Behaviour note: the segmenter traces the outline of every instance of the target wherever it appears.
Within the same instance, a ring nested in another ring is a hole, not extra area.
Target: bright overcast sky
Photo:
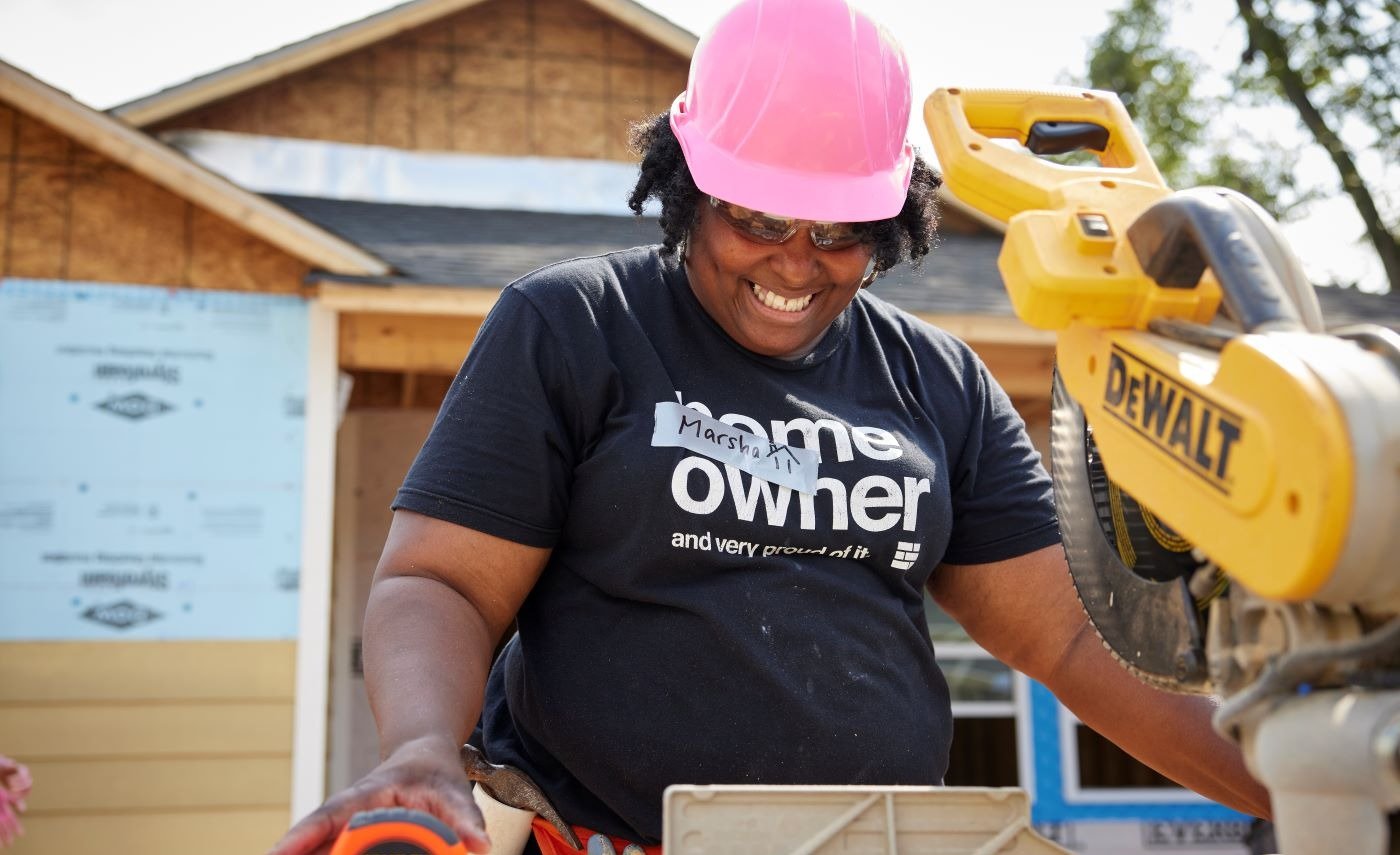
[[[96,108],[108,108],[394,6],[389,0],[0,0],[0,57]],[[905,46],[914,76],[916,110],[910,138],[926,152],[930,149],[917,107],[933,88],[946,85],[1024,87],[1052,85],[1083,71],[1089,41],[1106,27],[1109,11],[1125,4],[1127,0],[1075,0],[1069,4],[1033,0],[978,0],[959,4],[930,0],[855,0],[894,32]],[[1360,221],[1344,199],[1340,204],[1323,203],[1302,225],[1289,227],[1297,251],[1317,274],[1329,268],[1363,277],[1372,288],[1381,288],[1379,263],[1361,253],[1342,251],[1361,231]],[[1203,59],[1229,66],[1240,51],[1239,26],[1230,22],[1234,6],[1226,0],[1196,0],[1176,23],[1183,39]],[[640,0],[645,5],[698,34],[736,0]]]

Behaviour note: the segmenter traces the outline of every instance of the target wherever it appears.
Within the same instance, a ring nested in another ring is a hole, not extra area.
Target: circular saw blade
[[[1122,664],[1143,681],[1160,688],[1184,693],[1209,693],[1210,687],[1205,662],[1203,620],[1187,583],[1200,567],[1189,544],[1107,478],[1081,407],[1069,396],[1057,371],[1052,396],[1051,454],[1055,501],[1070,572],[1081,603],[1104,644]]]

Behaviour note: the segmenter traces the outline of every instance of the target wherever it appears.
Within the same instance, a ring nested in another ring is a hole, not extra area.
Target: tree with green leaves
[[[1241,77],[1257,91],[1271,92],[1291,104],[1313,139],[1326,151],[1338,173],[1343,191],[1352,199],[1365,224],[1367,235],[1379,255],[1393,295],[1400,295],[1400,218],[1393,212],[1400,199],[1389,200],[1393,215],[1387,221],[1359,170],[1353,152],[1342,139],[1342,129],[1352,124],[1372,137],[1364,143],[1379,153],[1384,163],[1400,167],[1400,0],[1235,0],[1249,40],[1242,60]]]
[[[1384,164],[1400,167],[1400,0],[1235,0],[1248,38],[1248,48],[1230,77],[1235,91],[1226,97],[1201,94],[1201,81],[1209,70],[1194,53],[1169,42],[1172,3],[1133,0],[1111,15],[1109,26],[1091,45],[1086,85],[1118,92],[1139,126],[1159,168],[1171,186],[1223,185],[1240,190],[1284,220],[1302,210],[1307,203],[1336,189],[1299,184],[1296,150],[1277,141],[1260,138],[1246,126],[1226,118],[1241,107],[1288,103],[1337,168],[1341,188],[1354,201],[1383,264],[1393,295],[1400,295],[1400,251],[1395,218],[1387,221],[1381,210],[1400,210],[1400,198],[1377,201],[1357,167],[1353,153],[1342,140],[1342,128],[1366,138],[1362,144],[1378,153]]]
[[[1153,159],[1169,185],[1180,188],[1204,185],[1230,186],[1261,203],[1279,218],[1287,218],[1315,196],[1314,191],[1298,185],[1290,158],[1275,150],[1273,142],[1256,138],[1245,128],[1221,120],[1228,99],[1201,93],[1201,80],[1209,71],[1192,51],[1169,43],[1171,20],[1169,6],[1153,0],[1129,0],[1128,6],[1111,13],[1109,27],[1091,44],[1086,85],[1117,93],[1136,122]]]
[[[1187,51],[1167,46],[1170,17],[1152,0],[1131,0],[1126,7],[1111,13],[1109,26],[1092,45],[1087,70],[1089,87],[1116,92],[1137,124],[1159,170],[1172,186],[1196,184],[1187,151],[1202,145],[1208,111],[1195,91],[1201,63]]]

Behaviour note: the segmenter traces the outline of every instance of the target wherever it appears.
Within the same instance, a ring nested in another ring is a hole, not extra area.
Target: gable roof
[[[315,267],[346,275],[385,275],[391,271],[387,265],[359,247],[205,169],[173,149],[107,115],[86,106],[15,67],[0,60],[0,101],[48,124],[78,142],[141,175],[165,189],[232,222],[244,230]]]
[[[428,23],[483,2],[479,0],[412,0],[403,4],[188,81],[112,108],[110,112],[138,127],[146,127],[161,120],[244,91]],[[633,0],[579,0],[687,58],[692,54],[699,37]]]
[[[270,200],[387,259],[399,273],[391,281],[411,285],[499,288],[536,269],[566,258],[596,255],[660,241],[661,232],[654,217],[617,216],[370,202],[270,194]]]
[[[370,250],[391,263],[399,274],[373,280],[373,284],[497,289],[531,271],[566,258],[599,254],[660,241],[661,233],[655,217],[616,216],[397,204],[276,195],[271,200]],[[971,235],[948,233],[919,269],[903,263],[877,282],[880,295],[911,312],[1009,316],[1013,313],[995,264],[1002,243],[1000,235],[985,233]]]

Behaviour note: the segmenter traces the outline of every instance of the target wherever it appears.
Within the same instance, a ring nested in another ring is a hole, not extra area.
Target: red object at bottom
[[[579,855],[586,852],[586,849],[575,849],[569,845],[549,822],[537,816],[531,823],[535,839],[543,855]],[[581,826],[572,826],[574,832],[585,847],[588,841],[596,832]],[[621,854],[630,841],[622,838],[611,838],[616,853]],[[657,845],[642,847],[646,855],[662,855],[662,846]]]

